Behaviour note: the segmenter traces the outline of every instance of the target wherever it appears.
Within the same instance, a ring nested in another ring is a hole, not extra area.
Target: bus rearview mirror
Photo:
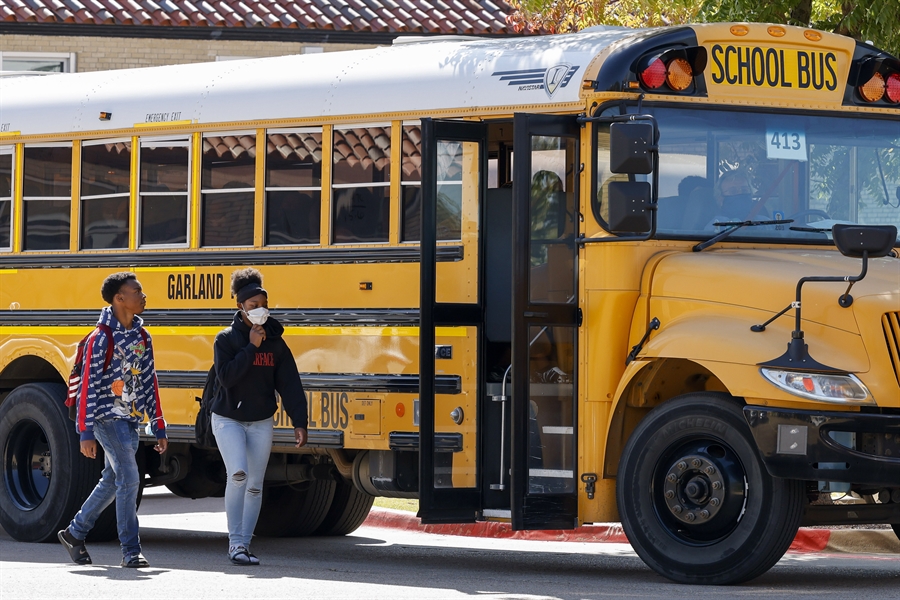
[[[649,207],[651,199],[651,185],[647,182],[610,182],[607,187],[609,218],[608,224],[611,231],[618,233],[648,233],[651,228],[651,219]]]
[[[653,164],[651,150],[653,143],[653,126],[649,123],[614,123],[610,125],[610,169],[613,173],[636,174],[648,174],[652,172]]]
[[[897,229],[894,225],[878,226],[871,226],[844,224],[835,224],[832,230],[833,239],[838,250],[845,256],[857,258],[862,258],[865,252],[869,258],[883,257],[890,253],[897,242]]]

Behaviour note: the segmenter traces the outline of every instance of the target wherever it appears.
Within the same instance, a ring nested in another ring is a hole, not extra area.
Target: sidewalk
[[[374,527],[384,527],[435,534],[551,541],[629,543],[619,523],[611,523],[588,525],[571,530],[513,531],[508,523],[486,522],[461,524],[421,525],[418,518],[411,512],[373,507],[363,525]],[[791,551],[804,552],[892,553],[900,554],[900,541],[892,530],[860,529],[823,529],[801,528],[790,548]]]

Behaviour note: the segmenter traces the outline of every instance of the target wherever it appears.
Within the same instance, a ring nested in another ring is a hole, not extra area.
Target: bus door
[[[580,130],[574,117],[516,114],[514,119],[513,222],[511,474],[511,517],[513,529],[573,529],[577,519],[577,448],[576,355],[579,318],[577,296],[577,266],[579,143]]]
[[[420,295],[419,515],[423,523],[473,522],[481,506],[480,432],[479,411],[482,374],[481,343],[483,332],[482,270],[479,266],[483,249],[481,219],[487,168],[487,127],[480,123],[422,119],[422,183]],[[459,381],[459,390],[447,390],[447,380]]]

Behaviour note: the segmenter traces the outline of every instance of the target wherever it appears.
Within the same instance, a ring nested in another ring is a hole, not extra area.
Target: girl
[[[293,355],[282,337],[283,327],[274,319],[268,316],[268,294],[262,287],[262,275],[257,269],[247,268],[232,272],[231,290],[237,302],[238,310],[231,326],[217,334],[214,347],[214,365],[220,388],[212,403],[212,428],[227,471],[225,503],[229,537],[228,556],[232,563],[240,565],[259,565],[259,559],[248,550],[261,506],[263,481],[273,439],[273,416],[277,409],[275,390],[281,396],[284,407],[294,426],[296,448],[305,445],[307,440],[307,408],[306,399]]]

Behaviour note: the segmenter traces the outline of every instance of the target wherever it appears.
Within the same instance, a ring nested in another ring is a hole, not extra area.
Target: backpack
[[[201,397],[194,397],[200,406],[195,423],[195,440],[198,446],[209,448],[217,448],[216,440],[212,429],[211,420],[212,413],[211,408],[212,403],[216,395],[219,391],[220,385],[216,373],[215,364],[209,369]]]
[[[211,449],[216,449],[217,445],[211,423],[212,412],[211,407],[213,402],[220,390],[221,386],[216,374],[215,362],[208,372],[201,397],[194,397],[200,405],[195,422],[195,441],[198,446]],[[241,350],[233,339],[233,330],[228,328],[227,338],[235,351]]]
[[[84,351],[90,338],[99,330],[109,338],[110,342],[107,346],[102,373],[105,373],[112,359],[114,349],[112,329],[106,323],[100,323],[77,344],[76,357],[68,381],[68,390],[65,405],[68,409],[69,418],[73,421],[77,421],[77,404],[78,394],[84,370],[84,365],[87,359]],[[149,351],[149,341],[146,333],[142,327],[139,332]]]

